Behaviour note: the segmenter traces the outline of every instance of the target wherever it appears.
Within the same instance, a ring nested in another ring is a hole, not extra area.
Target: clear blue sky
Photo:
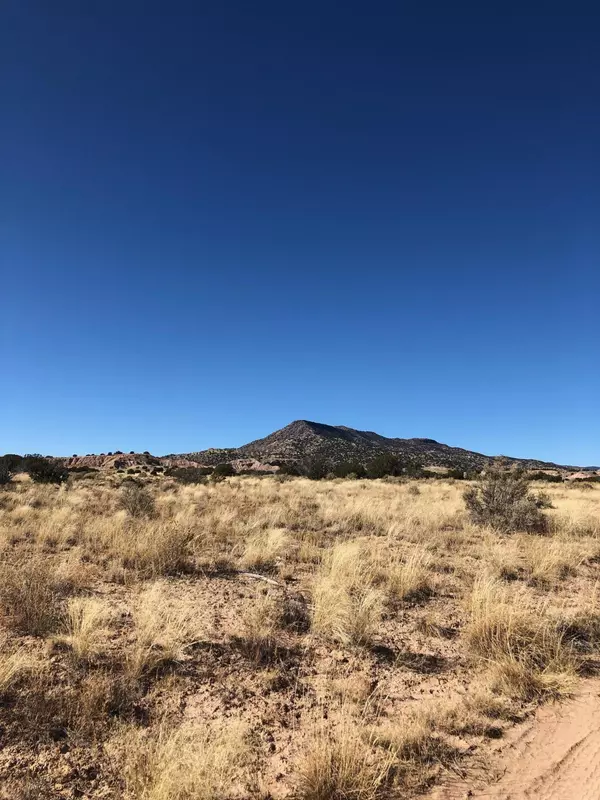
[[[299,418],[368,429],[392,436],[424,436],[489,453],[542,457],[568,463],[600,463],[600,46],[600,9],[593,3],[241,2],[6,0],[0,12],[1,93],[0,158],[0,308],[2,368],[0,451],[62,454],[147,449],[158,454],[245,443]]]

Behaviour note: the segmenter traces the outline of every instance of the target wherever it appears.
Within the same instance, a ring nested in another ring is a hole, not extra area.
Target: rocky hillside
[[[424,466],[435,466],[455,468],[466,470],[480,470],[489,462],[491,457],[475,452],[446,445],[431,439],[418,438],[406,439],[384,437],[374,432],[357,430],[343,426],[332,426],[304,420],[298,420],[262,439],[254,441],[235,449],[214,449],[184,454],[178,456],[205,465],[213,465],[238,459],[255,459],[264,464],[276,464],[282,462],[298,465],[305,465],[311,461],[320,460],[331,466],[344,461],[357,461],[364,464],[383,453],[392,453],[420,463]],[[573,469],[546,462],[530,459],[509,459],[518,461],[528,468],[539,469]]]
[[[84,467],[103,470],[112,469],[121,469],[134,467],[171,466],[183,467],[196,465],[196,462],[182,457],[168,457],[160,458],[147,453],[126,453],[117,452],[106,454],[91,454],[80,456],[76,455],[66,458],[58,458],[68,469],[75,469]]]

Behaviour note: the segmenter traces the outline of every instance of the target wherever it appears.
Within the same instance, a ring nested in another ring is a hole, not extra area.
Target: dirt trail
[[[600,800],[600,680],[584,681],[577,697],[562,704],[542,707],[531,721],[516,728],[491,758],[486,770],[486,777],[441,787],[431,796],[437,800],[456,800],[464,798],[491,798],[497,800],[584,800]]]

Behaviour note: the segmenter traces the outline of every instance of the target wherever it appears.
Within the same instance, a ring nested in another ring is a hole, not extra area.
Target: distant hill
[[[204,450],[171,457],[183,458],[205,465],[214,465],[239,459],[253,459],[264,464],[288,463],[301,466],[317,460],[325,462],[329,467],[344,461],[357,461],[364,464],[381,454],[392,453],[404,458],[416,461],[427,467],[435,466],[471,470],[479,470],[485,467],[493,457],[440,443],[432,439],[422,438],[401,439],[384,437],[374,432],[357,430],[343,426],[333,426],[305,420],[298,420],[263,438],[237,448]],[[573,470],[572,466],[563,466],[534,459],[522,459],[508,458],[530,469],[554,469]]]

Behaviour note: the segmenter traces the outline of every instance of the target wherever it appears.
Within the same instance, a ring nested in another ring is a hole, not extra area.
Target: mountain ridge
[[[407,460],[418,461],[424,466],[433,466],[471,470],[481,470],[496,457],[445,444],[429,438],[398,438],[386,437],[373,431],[363,431],[343,426],[335,426],[309,420],[299,419],[265,437],[254,440],[237,448],[214,448],[177,455],[200,464],[211,465],[237,459],[252,458],[264,463],[303,465],[311,461],[319,460],[331,467],[343,461],[356,461],[364,464],[379,455],[391,453]],[[501,456],[513,463],[519,463],[530,469],[546,469],[573,470],[579,467],[536,459]]]

